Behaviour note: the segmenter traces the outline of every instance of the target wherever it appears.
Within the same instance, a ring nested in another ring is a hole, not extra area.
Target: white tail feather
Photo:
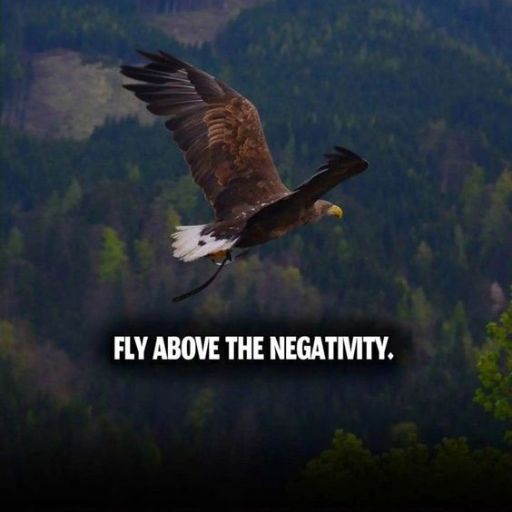
[[[228,250],[234,246],[238,238],[226,239],[217,239],[211,234],[200,234],[206,225],[193,225],[189,226],[178,226],[176,232],[171,235],[174,240],[172,244],[174,257],[186,262],[189,262],[219,251]]]

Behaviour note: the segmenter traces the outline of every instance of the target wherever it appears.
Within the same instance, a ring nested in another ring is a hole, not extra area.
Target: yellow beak
[[[327,210],[327,214],[331,216],[334,216],[338,218],[342,218],[343,214],[343,210],[338,206],[337,205],[333,205]]]

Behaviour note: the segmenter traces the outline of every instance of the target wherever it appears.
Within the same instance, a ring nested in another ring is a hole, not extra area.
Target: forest
[[[436,2],[421,0],[274,0],[244,9],[211,42],[187,47],[145,22],[145,2],[104,0],[21,0],[3,5],[0,62],[2,112],[15,112],[19,122],[0,125],[1,198],[0,253],[0,480],[6,491],[19,493],[19,499],[91,501],[94,490],[106,492],[112,502],[172,499],[187,504],[199,499],[199,488],[213,500],[233,502],[268,500],[281,502],[350,503],[378,496],[390,503],[423,501],[458,504],[468,499],[488,503],[510,498],[512,478],[512,263],[512,35],[512,5],[509,1],[459,0]],[[23,127],[23,106],[35,82],[33,57],[58,49],[78,52],[83,62],[99,62],[106,68],[139,61],[134,49],[167,50],[223,79],[257,105],[274,159],[285,184],[295,187],[313,174],[333,145],[344,145],[369,161],[369,170],[331,192],[327,198],[345,208],[343,221],[322,221],[259,248],[229,267],[207,291],[178,305],[171,298],[201,283],[213,270],[209,261],[186,265],[172,258],[169,237],[177,225],[207,223],[213,216],[161,120],[142,124],[137,117],[109,118],[84,139],[35,135]],[[109,354],[113,334],[342,333],[365,331],[389,334],[401,356],[383,368],[354,364],[282,366],[112,364]]]

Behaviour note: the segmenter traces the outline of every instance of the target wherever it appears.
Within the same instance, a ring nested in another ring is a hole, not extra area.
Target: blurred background
[[[454,476],[477,449],[494,445],[493,462],[509,454],[504,436],[512,418],[512,384],[498,389],[497,376],[512,369],[512,354],[503,364],[497,332],[486,334],[486,327],[506,312],[512,281],[512,3],[508,0],[366,0],[21,0],[3,2],[0,54],[1,97],[0,396],[1,477],[6,487],[29,490],[45,499],[72,493],[85,501],[91,489],[106,489],[113,501],[127,495],[127,481],[146,482],[156,498],[195,500],[200,485],[221,500],[257,499],[264,484],[275,499],[293,499],[305,489],[317,500],[344,501],[333,489],[360,489],[340,474],[318,495],[315,485],[333,475],[320,455],[340,428],[331,452],[342,466],[349,459],[377,467],[392,449],[427,451],[429,461],[452,453]],[[229,267],[205,293],[177,305],[171,297],[201,283],[212,271],[211,263],[183,264],[171,258],[169,236],[177,225],[207,223],[213,216],[162,122],[121,86],[120,63],[139,63],[135,48],[169,51],[228,82],[258,107],[271,151],[285,183],[293,188],[311,175],[333,145],[345,145],[371,162],[368,171],[331,192],[328,197],[346,210],[343,222],[327,221],[300,230],[256,250],[247,259]],[[342,364],[325,371],[231,368],[176,371],[173,365],[128,367],[110,364],[109,333],[126,334],[132,329],[203,330],[213,335],[227,328],[240,335],[257,325],[299,332],[301,325],[337,325],[339,331],[356,321],[396,330],[411,343],[407,356],[386,372],[362,371]],[[512,462],[507,458],[496,474],[508,477]]]

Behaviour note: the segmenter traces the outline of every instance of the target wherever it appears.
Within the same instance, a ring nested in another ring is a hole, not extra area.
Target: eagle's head
[[[343,214],[342,208],[328,201],[324,200],[317,200],[313,206],[313,215],[311,221],[314,222],[319,220],[325,216],[334,216],[338,218],[342,218]]]

